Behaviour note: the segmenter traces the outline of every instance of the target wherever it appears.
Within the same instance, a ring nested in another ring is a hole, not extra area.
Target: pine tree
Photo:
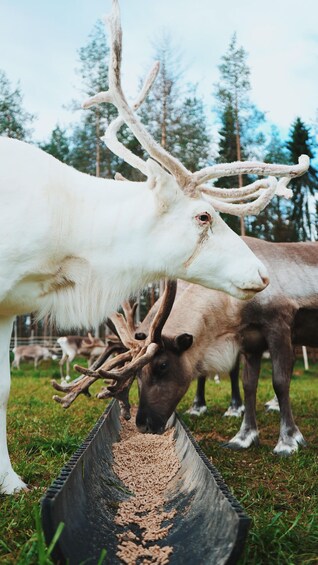
[[[112,177],[116,171],[118,160],[105,145],[101,138],[111,120],[116,116],[117,112],[111,104],[100,104],[82,112],[80,120],[74,127],[71,138],[71,146],[70,163],[77,169],[90,174],[98,176]],[[87,44],[79,50],[79,57],[80,65],[77,71],[82,80],[82,98],[80,103],[73,103],[73,109],[79,109],[84,100],[97,93],[108,89],[108,67],[109,49],[107,45],[103,22],[98,21],[94,27]]]
[[[174,142],[173,153],[189,170],[193,172],[207,165],[210,154],[210,137],[207,124],[203,101],[197,94],[196,90],[196,86],[188,86],[187,94],[181,104],[181,114],[179,119],[175,126],[174,131],[175,135]]]
[[[316,209],[316,202],[315,198],[318,190],[318,173],[311,163],[308,171],[305,175],[292,179],[289,186],[293,191],[293,197],[287,220],[290,227],[289,240],[294,241],[303,241],[315,239]],[[308,155],[310,159],[314,158],[313,148],[314,142],[309,129],[298,116],[291,127],[289,139],[286,145],[290,156],[290,162],[297,163],[299,157],[302,153]]]
[[[264,120],[264,116],[249,99],[250,88],[250,71],[247,65],[247,54],[243,47],[238,48],[236,34],[232,35],[229,47],[219,66],[220,76],[220,82],[215,85],[215,96],[217,101],[216,110],[221,126],[219,132],[220,139],[219,146],[219,156],[216,162],[231,162],[254,157],[256,148],[264,142],[264,136],[257,131],[260,123]],[[222,179],[214,184],[217,186],[225,187],[242,186],[250,180],[241,176]],[[245,230],[244,219],[240,221],[226,214],[225,219],[237,233],[240,225],[241,233],[244,234]]]
[[[221,116],[221,127],[219,130],[219,142],[218,146],[219,156],[216,162],[232,162],[237,160],[237,140],[235,116],[232,106],[229,103],[223,110]],[[233,178],[225,177],[223,180],[223,186],[231,187],[233,184]],[[241,154],[245,150],[241,147]]]
[[[149,94],[140,111],[141,118],[152,135],[164,148],[171,152],[174,144],[174,131],[179,115],[179,101],[181,96],[180,89],[180,81],[182,74],[179,51],[172,44],[171,38],[165,31],[156,41],[154,59],[160,62],[160,68],[158,76]]]
[[[52,155],[59,160],[68,164],[70,159],[70,154],[69,141],[65,131],[58,124],[52,132],[49,141],[46,143],[41,143],[40,146],[43,150]]]
[[[247,234],[266,239],[266,240],[279,242],[288,240],[289,236],[289,222],[287,221],[288,209],[291,207],[289,201],[275,196],[265,209],[256,216],[248,218]],[[281,138],[278,128],[272,124],[268,142],[265,148],[263,160],[269,163],[276,163],[287,164],[290,162],[287,150],[286,151],[285,143]]]
[[[22,140],[29,140],[31,136],[32,131],[30,127],[35,118],[35,115],[28,112],[23,108],[23,96],[19,85],[14,88],[13,89],[4,71],[0,70],[0,135],[14,138]]]
[[[173,44],[171,38],[165,33],[157,42],[155,48],[155,60],[160,61],[160,70],[156,81],[140,112],[141,119],[154,138],[168,151],[177,158],[190,170],[195,171],[207,164],[210,152],[210,139],[204,107],[202,99],[197,95],[196,87],[192,84],[185,86],[182,82],[182,66],[181,57],[178,50]]]

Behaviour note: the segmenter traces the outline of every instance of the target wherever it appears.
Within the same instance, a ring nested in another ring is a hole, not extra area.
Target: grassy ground
[[[296,421],[307,441],[308,447],[291,458],[279,459],[271,453],[278,439],[279,419],[278,414],[266,414],[263,406],[264,402],[273,396],[269,362],[264,362],[260,382],[258,398],[258,418],[261,446],[242,452],[232,452],[220,446],[235,434],[240,424],[239,420],[221,418],[229,402],[229,380],[223,377],[219,385],[209,380],[207,388],[208,412],[199,419],[192,419],[184,413],[193,399],[194,383],[179,407],[179,412],[184,415],[184,419],[205,452],[222,474],[226,482],[252,519],[253,523],[240,565],[282,564],[318,564],[318,366],[312,366],[309,372],[304,373],[301,363],[297,363],[291,389],[292,402]],[[50,379],[56,370],[55,365],[45,366],[36,371],[29,365],[23,365],[21,371],[14,370],[8,420],[9,448],[15,469],[33,487],[30,492],[11,497],[0,497],[0,564],[41,565],[50,563],[41,533],[38,516],[39,501],[46,489],[62,467],[85,437],[105,407],[104,403],[94,398],[80,398],[66,411],[53,401]]]

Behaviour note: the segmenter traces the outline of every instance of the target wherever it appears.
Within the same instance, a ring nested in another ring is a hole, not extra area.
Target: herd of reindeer
[[[48,344],[35,344],[15,346],[12,350],[13,356],[12,367],[19,369],[21,361],[33,361],[35,369],[38,368],[41,362],[53,359],[58,360],[60,369],[61,380],[66,382],[70,380],[70,365],[76,356],[87,357],[90,365],[100,356],[105,347],[105,342],[99,338],[93,336],[89,331],[87,336],[80,336],[74,335],[58,337],[53,347]],[[64,371],[64,365],[66,372]]]
[[[27,487],[13,469],[7,448],[6,411],[10,388],[10,342],[15,316],[33,312],[39,318],[49,315],[56,326],[65,329],[95,327],[107,319],[114,335],[89,367],[75,366],[81,376],[70,382],[54,382],[53,386],[65,395],[53,397],[66,408],[82,393],[88,394],[90,386],[99,378],[109,382],[98,394],[99,398],[116,397],[120,403],[124,417],[129,418],[129,388],[137,377],[140,401],[135,424],[141,432],[162,433],[193,378],[199,381],[193,410],[199,413],[205,410],[204,381],[212,372],[230,371],[233,391],[232,410],[238,410],[241,404],[237,381],[240,356],[244,358],[243,382],[245,411],[241,428],[228,445],[234,449],[244,449],[258,441],[255,407],[257,385],[262,355],[268,349],[272,360],[273,385],[281,413],[280,430],[275,452],[282,455],[294,453],[305,440],[294,421],[289,398],[290,379],[293,367],[295,344],[317,347],[317,284],[318,243],[269,243],[236,235],[221,218],[220,212],[239,216],[256,215],[275,197],[291,197],[291,191],[286,187],[291,178],[305,174],[309,166],[308,156],[301,156],[298,163],[292,166],[249,161],[214,165],[192,172],[156,142],[139,119],[136,111],[143,102],[158,73],[158,64],[153,67],[133,105],[128,103],[121,87],[122,34],[118,0],[113,0],[112,12],[108,21],[110,33],[109,89],[94,96],[84,103],[85,108],[101,103],[113,103],[119,114],[108,126],[103,140],[115,154],[143,174],[145,181],[132,182],[120,176],[114,179],[98,178],[81,173],[60,162],[37,147],[14,139],[0,138],[0,493],[11,494]],[[166,287],[163,295],[137,328],[134,319],[135,306],[126,300],[150,282],[166,278]],[[150,157],[145,161],[133,153],[118,139],[118,132],[125,123]],[[210,180],[239,175],[261,177],[243,187],[228,189],[213,187]],[[94,348],[90,337],[83,345],[90,350]],[[67,338],[60,338],[60,346],[65,348]],[[65,355],[69,363],[72,359],[69,350]]]

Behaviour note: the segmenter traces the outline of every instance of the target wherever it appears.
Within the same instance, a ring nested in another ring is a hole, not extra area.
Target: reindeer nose
[[[259,290],[264,290],[268,285],[270,281],[269,279],[269,275],[266,266],[260,262],[259,267],[258,265],[259,284]]]
[[[259,274],[264,286],[265,289],[268,285],[270,281],[270,280],[268,276],[263,274],[259,271]]]

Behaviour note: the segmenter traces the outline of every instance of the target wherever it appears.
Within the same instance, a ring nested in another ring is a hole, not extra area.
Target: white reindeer
[[[70,363],[75,359],[76,355],[81,355],[89,358],[89,364],[91,364],[102,352],[106,347],[104,342],[101,339],[93,337],[88,331],[88,336],[63,336],[58,338],[57,341],[58,346],[62,349],[62,357],[60,361],[59,360],[61,380],[66,382],[70,381]],[[66,374],[64,378],[63,369],[64,363],[66,366]]]
[[[179,278],[226,291],[238,298],[245,299],[264,289],[268,283],[267,271],[263,265],[240,239],[226,225],[215,210],[242,215],[259,212],[279,189],[283,193],[289,177],[304,173],[308,167],[308,158],[303,157],[295,167],[249,163],[236,163],[210,167],[191,173],[179,162],[155,143],[138,119],[123,95],[120,82],[121,54],[121,33],[118,1],[114,0],[111,21],[111,61],[109,71],[109,91],[98,95],[87,102],[86,106],[103,101],[110,102],[118,108],[119,116],[107,129],[106,144],[118,155],[145,174],[146,180],[142,182],[107,180],[83,174],[64,164],[34,146],[12,139],[0,138],[0,442],[0,493],[12,493],[26,486],[11,467],[6,440],[6,410],[10,386],[9,347],[13,320],[16,315],[35,312],[39,318],[48,315],[63,329],[82,326],[88,328],[99,324],[126,298],[151,281],[164,277]],[[239,173],[284,176],[278,184],[275,178],[259,180],[242,189],[225,190],[203,186],[210,179]],[[145,163],[118,142],[116,135],[124,121],[152,158]],[[154,70],[134,107],[141,104],[154,79]]]

